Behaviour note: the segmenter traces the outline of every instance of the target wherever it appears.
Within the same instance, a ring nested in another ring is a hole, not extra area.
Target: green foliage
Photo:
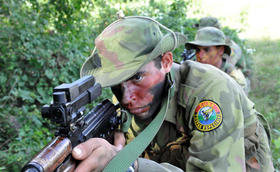
[[[280,74],[279,76],[280,68],[280,56],[279,52],[275,51],[279,46],[280,42],[279,40],[274,41],[263,39],[265,40],[250,40],[249,44],[256,49],[255,53],[252,56],[255,62],[253,69],[254,76],[252,82],[252,90],[250,94],[250,97],[256,105],[257,110],[258,110],[265,116],[269,123],[271,128],[272,138],[271,148],[273,157],[274,167],[279,170],[280,168],[280,149],[279,145],[280,137],[280,125],[279,116],[280,106],[279,108],[280,100]]]
[[[121,9],[126,16],[136,16],[134,15],[142,16],[146,16],[151,17],[172,30],[186,34],[187,33],[190,39],[194,37],[195,30],[192,26],[194,22],[194,19],[187,19],[186,12],[188,8],[193,2],[192,0],[178,0],[174,1],[154,0],[147,0],[139,2],[138,0],[134,0],[128,1],[124,0],[120,1],[108,1],[98,0],[93,2],[94,10],[92,20],[95,24],[91,27],[97,32],[95,33],[100,33],[103,29],[115,20],[116,20],[116,13]],[[175,50],[174,55],[175,53],[175,60],[179,61],[181,60],[180,55],[184,48],[183,46]]]
[[[79,10],[72,12],[70,17],[72,22],[64,21],[56,22],[59,16],[58,12],[65,13],[63,10],[57,11],[51,7],[64,5],[61,1],[48,2],[51,4],[40,4],[36,1],[18,1],[8,0],[1,3],[0,46],[0,69],[1,67],[0,80],[1,85],[0,92],[1,127],[0,138],[0,169],[10,171],[19,171],[23,164],[51,140],[52,134],[49,130],[52,126],[43,120],[39,110],[42,105],[50,102],[52,98],[51,96],[52,88],[64,82],[71,82],[79,78],[79,69],[86,56],[92,50],[87,46],[92,42],[90,38],[92,37],[87,27],[74,26],[74,22],[80,24],[79,17],[73,17]],[[51,17],[54,12],[57,16]],[[68,4],[62,6],[66,9]],[[70,15],[69,11],[66,16]]]
[[[124,0],[123,1],[97,0],[93,1],[71,0],[62,0],[58,1],[50,0],[31,0],[21,1],[9,0],[1,1],[0,19],[0,66],[1,70],[0,77],[0,115],[1,119],[0,138],[0,171],[17,171],[53,138],[54,129],[54,125],[41,118],[40,109],[43,104],[49,104],[52,99],[52,88],[62,83],[69,83],[79,78],[79,70],[83,62],[93,49],[93,43],[94,39],[102,30],[116,19],[116,14],[121,8],[126,15],[140,15],[152,17],[172,29],[184,33],[189,33],[191,29],[191,21],[186,20],[185,12],[192,1],[188,0],[165,1],[159,0],[144,1],[140,2],[135,0],[128,1]],[[112,96],[110,89],[106,89],[97,102]],[[175,53],[178,58],[183,47]]]
[[[36,152],[33,150],[39,150],[43,147],[50,141],[53,136],[48,129],[52,127],[45,124],[36,106],[32,106],[34,107],[14,108],[12,110],[9,108],[5,110],[1,109],[1,119],[4,119],[4,121],[1,121],[1,131],[1,146],[0,163],[2,168],[10,171],[19,171],[19,167],[21,167],[23,162],[27,160],[26,158],[30,158],[30,156],[34,156]],[[14,115],[6,116],[10,113],[17,113],[17,119]],[[4,135],[4,131],[9,131]]]

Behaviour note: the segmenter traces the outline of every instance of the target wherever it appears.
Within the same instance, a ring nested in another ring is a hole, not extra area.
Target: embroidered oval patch
[[[207,100],[209,101],[203,101],[199,103],[195,110],[194,117],[194,123],[197,129],[201,131],[211,131],[219,127],[221,124],[223,120],[223,116],[221,111],[219,107],[215,102],[211,101]]]

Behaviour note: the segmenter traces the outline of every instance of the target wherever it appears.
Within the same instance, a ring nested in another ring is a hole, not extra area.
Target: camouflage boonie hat
[[[225,50],[224,52],[229,55],[231,54],[230,42],[229,41],[226,37],[222,31],[214,27],[205,27],[203,28],[198,30],[196,34],[195,39],[194,41],[191,41],[185,44],[185,47],[188,49],[194,49],[198,46],[203,46],[207,47],[212,46],[225,46]]]
[[[194,24],[194,27],[198,29],[200,29],[204,27],[209,27],[207,26],[215,27],[219,29],[220,29],[221,26],[217,18],[209,16],[208,17],[204,17],[199,20],[198,23]]]
[[[175,33],[151,18],[138,16],[131,16],[129,17],[125,17],[114,22],[107,27],[95,40],[95,49],[91,56],[86,60],[81,69],[80,76],[93,75],[100,84],[105,87],[116,85],[130,78],[144,65],[148,63],[163,53],[173,50],[187,41],[187,39],[183,34]],[[169,33],[164,36],[159,28],[162,28]]]

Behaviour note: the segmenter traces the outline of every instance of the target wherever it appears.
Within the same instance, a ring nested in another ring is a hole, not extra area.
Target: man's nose
[[[136,98],[135,89],[133,85],[130,85],[132,84],[128,82],[124,82],[122,85],[123,93],[122,104],[126,106],[128,108],[132,106],[134,106],[132,105],[136,102]]]

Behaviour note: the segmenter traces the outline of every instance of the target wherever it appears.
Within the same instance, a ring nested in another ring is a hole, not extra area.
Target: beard
[[[151,102],[147,105],[150,107],[148,111],[142,113],[134,116],[140,120],[150,120],[154,118],[156,116],[160,109],[163,99],[166,94],[165,95],[165,91],[167,91],[166,86],[166,78],[165,80],[159,83],[150,89],[149,93],[153,95],[154,96],[152,102]]]

